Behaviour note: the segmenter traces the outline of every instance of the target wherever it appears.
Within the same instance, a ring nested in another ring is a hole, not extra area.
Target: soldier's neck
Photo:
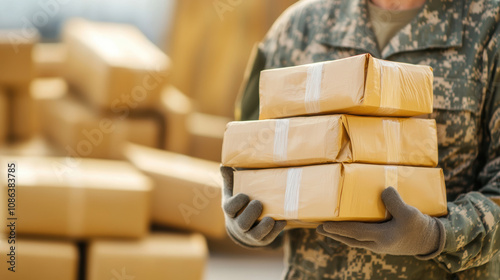
[[[368,0],[370,1],[375,5],[383,9],[388,10],[408,10],[418,8],[424,5],[426,1],[427,0]]]

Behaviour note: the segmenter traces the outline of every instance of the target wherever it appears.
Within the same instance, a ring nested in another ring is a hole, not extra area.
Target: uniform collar
[[[319,39],[322,43],[332,46],[356,49],[368,52],[376,57],[383,58],[387,58],[397,53],[420,50],[431,48],[441,48],[458,47],[462,45],[462,36],[463,0],[457,1],[428,0],[414,19],[400,30],[390,41],[386,47],[380,52],[377,45],[376,40],[367,10],[367,0],[356,0],[352,1],[342,1],[339,8],[331,12],[330,18],[335,20],[328,20],[323,28],[322,35]]]

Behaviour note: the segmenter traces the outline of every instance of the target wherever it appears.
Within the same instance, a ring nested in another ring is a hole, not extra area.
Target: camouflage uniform
[[[439,165],[444,171],[446,179],[449,215],[441,219],[447,231],[445,249],[438,257],[426,261],[406,256],[379,255],[363,249],[351,248],[333,240],[316,234],[314,230],[296,229],[285,232],[283,240],[278,238],[272,246],[284,241],[287,265],[286,279],[500,279],[500,208],[491,200],[500,197],[500,24],[500,1],[478,0],[428,0],[418,15],[395,36],[383,50],[379,51],[367,12],[366,0],[347,1],[335,0],[301,1],[287,10],[277,21],[259,47],[253,66],[247,74],[248,81],[240,97],[241,106],[236,114],[242,119],[256,119],[258,115],[258,74],[260,70],[342,58],[369,52],[375,57],[395,61],[429,65],[434,68],[434,113],[430,116],[436,119],[438,128],[439,154]]]

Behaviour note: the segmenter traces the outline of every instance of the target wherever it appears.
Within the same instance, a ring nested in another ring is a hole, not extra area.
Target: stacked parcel
[[[330,220],[379,221],[389,218],[380,196],[383,190],[390,186],[396,188],[405,202],[432,217],[447,214],[445,185],[442,170],[436,167],[438,159],[436,124],[434,120],[408,117],[432,113],[432,86],[433,76],[431,67],[378,60],[367,54],[343,59],[300,66],[262,71],[260,79],[260,121],[234,122],[228,124],[225,132],[221,164],[236,168],[233,194],[245,193],[263,203],[264,209],[261,218],[268,216],[278,220],[289,220],[292,226],[313,226],[317,223]]]

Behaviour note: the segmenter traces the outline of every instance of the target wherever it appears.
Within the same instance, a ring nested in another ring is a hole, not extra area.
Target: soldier
[[[405,204],[394,189],[388,188],[382,194],[382,199],[394,218],[383,223],[327,222],[315,229],[293,229],[282,232],[287,222],[265,218],[257,223],[257,217],[262,213],[262,204],[243,194],[232,196],[232,168],[221,167],[225,182],[223,205],[228,233],[237,242],[248,247],[277,247],[284,244],[286,255],[286,279],[500,279],[500,207],[493,202],[500,197],[500,4],[499,0],[371,0],[311,0],[299,2],[287,10],[276,22],[260,45],[240,96],[236,115],[239,120],[257,119],[259,109],[258,84],[260,70],[343,58],[368,52],[375,57],[394,61],[430,65],[434,70],[434,112],[430,117],[437,121],[439,149],[439,167],[443,168],[446,181],[449,215],[438,218],[432,218]]]

